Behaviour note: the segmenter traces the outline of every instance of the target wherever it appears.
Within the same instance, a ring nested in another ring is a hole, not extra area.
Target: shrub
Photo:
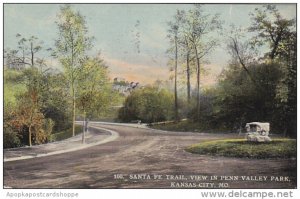
[[[159,89],[156,87],[146,87],[134,91],[125,99],[124,107],[119,110],[119,119],[125,122],[129,122],[133,120],[140,120],[143,122],[149,122],[147,123],[163,121],[173,118],[173,95],[168,91],[164,89]]]
[[[4,134],[3,139],[4,137],[3,143],[3,147],[6,148],[12,148],[21,146],[21,143],[18,133],[14,131],[9,127],[8,127],[4,129]]]

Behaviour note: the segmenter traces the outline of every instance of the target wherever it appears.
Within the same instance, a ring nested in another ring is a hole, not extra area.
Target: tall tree
[[[222,28],[220,19],[218,14],[214,15],[209,14],[205,14],[201,6],[199,5],[195,5],[194,9],[189,10],[186,16],[186,28],[184,29],[184,33],[188,38],[195,55],[195,59],[197,71],[197,82],[196,86],[197,94],[197,99],[196,105],[197,113],[197,117],[198,121],[200,117],[200,74],[201,70],[200,61],[202,59],[212,51],[217,45],[217,40],[211,36],[213,32]]]
[[[182,58],[182,62],[184,62],[183,66],[184,65],[185,66],[184,70],[186,77],[186,84],[187,96],[187,100],[188,104],[190,104],[191,98],[191,79],[192,71],[191,62],[192,62],[194,58],[192,52],[191,45],[187,36],[182,30],[179,35],[179,41],[178,41]],[[184,26],[185,20],[183,20],[183,25],[182,29],[184,29]]]
[[[104,63],[103,60],[98,57],[93,58],[87,58],[80,69],[80,72],[78,78],[80,82],[78,86],[77,99],[78,108],[82,111],[83,121],[86,121],[87,115],[91,115],[96,110],[104,109],[109,103],[109,98],[107,94],[109,92],[108,85],[108,74],[107,67]],[[84,143],[85,138],[84,137],[84,129],[83,133],[82,142]]]
[[[92,58],[87,58],[80,69],[80,75],[77,77],[80,82],[78,86],[78,94],[77,101],[78,107],[83,113],[86,112],[89,116],[95,111],[99,111],[107,106],[108,102],[104,100],[103,96],[107,95],[107,92],[109,92],[109,85],[108,68],[104,62],[100,57],[96,57]],[[110,99],[105,99],[108,100]]]
[[[40,44],[39,46],[38,39],[38,38],[34,36],[32,36],[28,39],[29,43],[30,47],[29,46],[30,52],[30,63],[32,67],[35,66],[35,61],[36,59],[35,54],[39,51],[40,51],[42,47],[41,46]]]
[[[277,86],[277,93],[276,97],[277,101],[277,105],[282,111],[282,116],[281,120],[284,121],[284,127],[283,131],[285,136],[296,137],[297,135],[297,33],[294,31],[293,31],[286,33],[286,37],[282,41],[278,48],[277,52],[277,56],[276,60],[281,64],[282,77]]]
[[[253,45],[251,45],[251,42],[246,40],[244,35],[245,31],[241,28],[236,28],[235,26],[231,25],[229,33],[229,40],[227,46],[229,53],[232,57],[232,61],[239,63],[250,79],[258,88],[258,84],[248,68],[250,64],[251,64],[256,61],[255,58],[257,55],[256,51]]]
[[[297,115],[297,85],[296,81],[297,61],[297,47],[296,27],[295,19],[288,19],[283,17],[275,5],[267,5],[262,9],[256,9],[254,13],[251,13],[252,19],[252,24],[248,31],[250,31],[258,34],[253,38],[255,44],[262,45],[266,42],[269,46],[269,50],[265,55],[268,61],[279,63],[281,67],[282,77],[277,86],[277,93],[276,97],[277,101],[277,107],[282,110],[281,115],[282,116],[281,120],[284,121],[284,135],[289,136],[296,137],[296,129],[297,123],[296,119]]]
[[[70,86],[72,101],[72,107],[73,117],[72,115],[73,129],[72,127],[73,137],[75,134],[75,127],[76,105],[76,92],[77,82],[78,76],[80,71],[77,69],[81,66],[82,62],[85,58],[87,50],[91,47],[92,43],[92,38],[88,37],[87,32],[88,32],[85,19],[80,13],[73,10],[70,5],[65,5],[60,8],[60,12],[58,18],[57,24],[59,32],[58,38],[55,43],[55,49],[53,55],[58,58],[64,69],[65,74]]]
[[[20,59],[18,60],[20,60],[20,64],[24,65],[23,66],[24,69],[25,64],[30,64],[25,61],[26,52],[28,49],[27,43],[27,39],[25,38],[21,38],[18,42],[18,48],[21,53]],[[21,34],[17,34],[16,37],[19,38],[21,37]]]
[[[46,120],[41,110],[43,102],[42,101],[42,96],[46,91],[46,87],[48,79],[45,75],[40,72],[37,68],[31,68],[23,70],[23,80],[22,80],[26,87],[26,92],[18,94],[18,108],[13,111],[13,116],[9,122],[11,126],[17,129],[18,131],[24,133],[26,138],[28,135],[28,143],[31,147],[33,140],[35,144],[36,143],[44,143],[47,139],[47,135],[51,133],[53,125],[53,121],[50,119]],[[45,131],[45,126],[49,121],[52,126],[50,132]]]
[[[291,29],[295,29],[295,19],[287,19],[282,16],[278,10],[275,5],[264,5],[264,9],[256,8],[254,13],[250,13],[252,20],[252,24],[249,29],[249,31],[253,32],[258,34],[253,38],[257,44],[262,45],[266,42],[269,44],[270,52],[267,53],[267,56],[272,60],[278,55],[278,51],[279,47],[283,41],[288,35]]]
[[[179,29],[182,24],[183,14],[183,12],[179,10],[177,10],[177,12],[175,16],[174,17],[174,21],[171,21],[168,23],[169,27],[168,33],[169,33],[168,37],[169,37],[173,51],[174,51],[174,99],[174,104],[175,120],[177,120],[179,119],[178,110],[178,96],[177,89],[178,65],[178,39]]]
[[[28,38],[22,37],[22,35],[18,33],[16,36],[17,39],[19,39],[18,44],[18,50],[6,50],[5,53],[4,57],[6,58],[6,63],[9,68],[16,68],[18,69],[25,68],[26,65],[33,67],[42,60],[40,58],[36,56],[37,53],[42,50],[42,46],[43,42],[39,40],[36,36],[32,36]]]

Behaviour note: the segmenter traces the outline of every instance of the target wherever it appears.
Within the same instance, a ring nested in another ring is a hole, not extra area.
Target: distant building
[[[140,82],[130,82],[130,83],[123,78],[120,78],[116,77],[115,79],[114,77],[113,85],[113,89],[117,91],[121,94],[125,96],[127,96],[134,90],[140,88],[139,83]]]
[[[115,77],[114,80],[114,82],[123,82],[124,81],[125,83],[125,78]]]
[[[15,56],[10,56],[12,55],[5,57],[4,58],[6,64],[6,68],[20,70],[26,68],[25,63],[19,58]]]

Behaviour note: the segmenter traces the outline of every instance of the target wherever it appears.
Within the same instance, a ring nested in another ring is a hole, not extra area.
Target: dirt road
[[[236,136],[231,134],[213,134],[197,133],[175,132],[165,132],[149,129],[120,126],[97,124],[92,125],[114,130],[119,133],[119,137],[115,140],[107,143],[76,151],[62,154],[25,160],[21,160],[8,162],[4,162],[4,185],[14,188],[296,188],[296,160],[290,159],[258,160],[207,156],[188,153],[183,149],[192,144],[215,139],[232,138]]]

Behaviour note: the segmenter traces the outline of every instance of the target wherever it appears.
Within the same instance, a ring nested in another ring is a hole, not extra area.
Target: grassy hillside
[[[15,106],[16,104],[18,94],[22,93],[26,91],[26,88],[24,84],[23,85],[21,81],[22,79],[22,75],[20,71],[5,69],[4,72],[4,103],[6,107],[6,105]]]

